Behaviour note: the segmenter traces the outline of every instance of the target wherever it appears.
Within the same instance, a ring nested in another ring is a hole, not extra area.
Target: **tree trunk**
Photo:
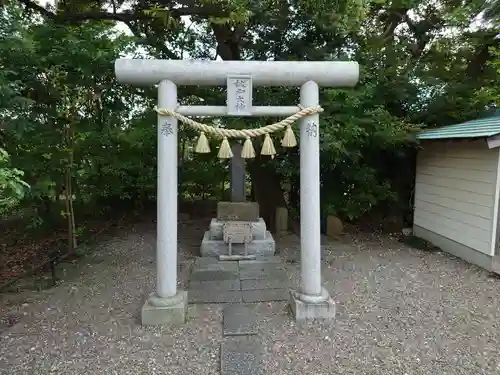
[[[66,189],[65,188],[66,195],[65,193],[66,216],[68,228],[68,254],[72,256],[76,255],[76,232],[75,219],[73,207],[73,194],[72,179],[73,157],[74,138],[73,131],[70,123],[65,131],[66,135],[66,146],[70,149],[68,157],[68,164],[66,167],[65,177]]]
[[[252,180],[253,192],[253,196],[256,202],[259,203],[261,216],[265,221],[269,230],[275,233],[275,215],[277,207],[286,207],[286,204],[281,186],[281,178],[276,172],[276,170],[268,165],[264,165],[264,160],[259,156],[251,163],[249,163],[249,172]]]

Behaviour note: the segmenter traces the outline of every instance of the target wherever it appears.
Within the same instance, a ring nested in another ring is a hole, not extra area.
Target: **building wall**
[[[493,255],[492,249],[495,241],[497,221],[495,218],[497,213],[496,206],[498,197],[496,193],[499,148],[489,149],[485,140],[478,141],[435,142],[424,142],[417,158],[414,215],[414,225],[420,227],[485,254]]]

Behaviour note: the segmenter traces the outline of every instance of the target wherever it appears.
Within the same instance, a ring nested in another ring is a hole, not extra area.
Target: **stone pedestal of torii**
[[[258,86],[275,86],[300,87],[300,103],[302,107],[315,107],[319,105],[319,87],[353,87],[359,80],[359,65],[355,62],[319,61],[308,62],[296,61],[222,61],[176,60],[118,59],[115,63],[115,72],[118,82],[140,86],[158,84],[158,108],[173,110],[185,116],[289,116],[299,111],[299,106],[276,106],[260,107],[252,105],[252,88]],[[180,323],[186,320],[187,292],[177,289],[177,260],[178,172],[178,121],[174,117],[158,115],[158,119],[157,242],[157,290],[150,295],[142,310],[142,324],[150,325]],[[290,292],[290,306],[296,320],[333,318],[335,314],[335,304],[328,291],[321,284],[320,215],[319,114],[315,113],[300,120],[300,172],[301,280],[300,289]],[[183,85],[210,86],[228,86],[227,106],[178,106],[177,87]],[[236,82],[246,82],[243,90],[241,83],[236,90]]]

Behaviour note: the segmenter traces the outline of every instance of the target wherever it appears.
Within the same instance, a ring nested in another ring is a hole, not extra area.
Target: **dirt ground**
[[[485,271],[441,252],[427,252],[406,247],[393,238],[350,235],[323,246],[323,278],[326,287],[337,302],[336,320],[297,326],[289,316],[285,302],[262,303],[257,307],[262,317],[259,332],[266,347],[265,367],[267,374],[329,374],[433,374],[500,374],[499,344],[500,336],[498,291],[500,280],[492,277]],[[222,337],[222,307],[218,305],[189,305],[188,320],[183,326],[171,328],[143,328],[139,323],[140,309],[148,293],[154,290],[155,278],[154,248],[155,244],[155,224],[140,224],[103,243],[76,265],[60,265],[58,274],[63,280],[57,287],[43,291],[0,295],[0,374],[184,374],[219,374],[219,348]],[[208,221],[180,223],[179,273],[180,288],[185,283]],[[277,240],[278,255],[286,261],[292,285],[299,282],[299,239],[292,234]]]

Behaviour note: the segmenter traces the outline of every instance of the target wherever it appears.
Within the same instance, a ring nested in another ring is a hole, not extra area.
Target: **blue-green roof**
[[[494,136],[500,134],[500,116],[493,116],[491,117],[468,121],[463,123],[456,124],[434,129],[423,131],[417,135],[417,139],[422,140],[465,138],[478,138]]]

